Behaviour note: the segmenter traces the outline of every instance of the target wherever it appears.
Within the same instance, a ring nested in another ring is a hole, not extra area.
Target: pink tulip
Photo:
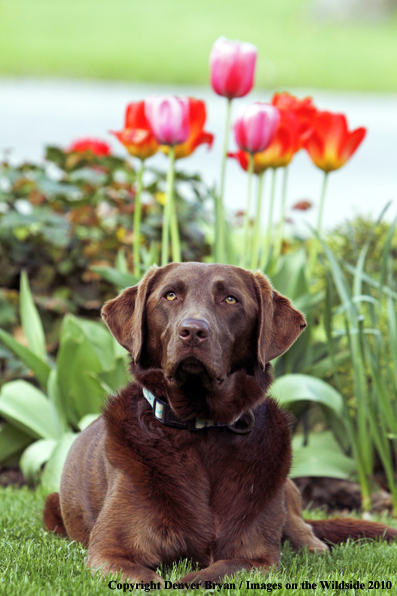
[[[213,89],[217,94],[231,99],[244,96],[250,92],[253,86],[254,80],[254,76],[257,54],[257,48],[253,44],[230,40],[220,37],[213,45],[210,56],[211,84]]]
[[[280,119],[280,115],[279,110],[272,105],[260,102],[255,102],[247,107],[243,107],[239,110],[237,119],[234,125],[234,129],[236,142],[239,148],[252,154],[264,151],[270,144],[275,136]]]
[[[183,143],[188,139],[190,131],[189,118],[189,101],[187,97],[165,96],[150,96],[145,101],[145,114],[151,126],[153,133],[157,140],[162,145],[174,145]]]

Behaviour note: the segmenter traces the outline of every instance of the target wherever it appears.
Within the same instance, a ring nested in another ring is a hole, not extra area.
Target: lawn
[[[102,0],[0,0],[0,75],[61,76],[133,81],[148,81],[177,84],[205,84],[208,80],[208,56],[213,42],[220,35],[254,42],[259,48],[257,82],[260,87],[274,88],[307,87],[378,91],[397,91],[397,70],[394,65],[397,52],[397,17],[383,23],[358,22],[341,24],[318,22],[310,14],[311,0],[280,0],[276,2],[227,0]]]
[[[81,545],[49,534],[42,527],[41,516],[44,498],[40,490],[32,491],[8,487],[0,490],[0,593],[9,596],[60,596],[74,594],[86,596],[121,594],[120,590],[108,590],[108,581],[92,578],[84,566],[85,549]],[[279,571],[272,571],[266,574],[240,574],[233,580],[237,589],[222,589],[221,594],[237,596],[241,594],[268,594],[268,590],[247,589],[247,581],[252,583],[281,584],[281,589],[277,587],[271,591],[279,596],[310,594],[326,594],[330,596],[337,594],[395,594],[397,590],[397,544],[391,545],[384,543],[361,543],[337,546],[330,555],[318,556],[305,551],[296,556],[288,544],[283,546],[282,564]],[[343,581],[358,581],[366,585],[364,590],[352,591],[317,588],[302,589],[302,582]],[[174,582],[185,572],[186,564],[181,562],[177,568],[163,570],[163,577]],[[392,590],[369,589],[369,581],[392,581]],[[179,592],[169,589],[150,593],[166,595],[172,593],[189,594],[209,594],[208,590]],[[298,583],[298,589],[285,587],[289,584]]]

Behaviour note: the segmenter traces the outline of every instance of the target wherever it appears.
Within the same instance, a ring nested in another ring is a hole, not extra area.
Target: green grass
[[[91,577],[84,564],[86,550],[80,545],[65,539],[53,536],[43,529],[41,520],[44,498],[40,490],[16,489],[9,487],[0,491],[0,594],[10,596],[55,596],[72,595],[87,596],[121,594],[120,590],[108,590],[107,581]],[[254,573],[242,573],[230,580],[236,582],[236,589],[222,590],[221,594],[237,596],[241,594],[251,595],[270,592],[263,590],[247,590],[246,581],[270,584],[282,584],[283,588],[272,591],[279,596],[310,594],[383,594],[397,594],[397,544],[360,542],[336,547],[330,555],[318,556],[304,551],[296,556],[288,544],[284,544],[281,569],[264,574]],[[394,587],[390,590],[368,590],[356,591],[312,589],[302,590],[301,583],[306,580],[310,582],[331,581],[349,581],[358,579],[368,587],[368,581],[392,581]],[[163,577],[176,582],[186,570],[186,563],[180,563],[177,567],[163,571]],[[154,594],[209,594],[209,590],[185,591],[162,590],[150,592]],[[298,584],[298,589],[286,589],[287,582]],[[393,525],[397,527],[395,519]]]
[[[397,18],[381,23],[325,23],[314,20],[310,15],[311,0],[279,0],[272,2],[261,0],[202,0],[198,2],[191,0],[0,0],[0,75],[60,76],[192,84],[208,82],[208,56],[213,42],[219,35],[254,42],[260,50],[256,84],[261,87],[287,88],[293,86],[360,90],[397,91],[397,70],[394,65],[397,52]]]

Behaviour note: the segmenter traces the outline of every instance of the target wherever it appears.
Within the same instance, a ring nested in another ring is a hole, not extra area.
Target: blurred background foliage
[[[136,173],[130,161],[111,156],[99,158],[90,153],[66,152],[54,147],[48,147],[45,166],[30,164],[12,166],[5,162],[1,165],[0,216],[0,263],[1,275],[0,310],[0,327],[10,329],[16,322],[15,309],[21,269],[28,273],[38,307],[43,313],[43,320],[49,343],[54,344],[61,318],[67,312],[83,316],[97,317],[104,302],[115,295],[114,285],[101,277],[92,267],[102,268],[114,265],[117,255],[124,255],[124,271],[132,270],[132,224],[135,205],[135,185]],[[208,206],[209,198],[207,189],[198,176],[189,176],[179,171],[176,178],[176,197],[181,226],[182,254],[184,260],[200,260],[209,253],[209,246],[205,238],[205,225],[209,223],[211,216]],[[142,232],[142,252],[146,251],[153,261],[160,247],[165,181],[165,173],[148,169],[144,181]],[[120,286],[129,285],[138,281],[132,278],[120,281]]]
[[[221,33],[227,37],[248,40],[258,46],[260,57],[256,79],[256,87],[306,87],[378,91],[396,91],[397,20],[395,0],[280,0],[276,2],[225,0],[105,0],[0,0],[0,75],[53,76],[135,81],[151,81],[174,84],[206,84],[208,80],[208,55],[213,42]],[[164,62],[164,51],[168,59]]]

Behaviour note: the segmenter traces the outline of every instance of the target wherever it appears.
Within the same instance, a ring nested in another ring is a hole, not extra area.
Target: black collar
[[[244,429],[236,428],[235,425],[241,417],[229,425],[215,422],[211,420],[206,421],[196,418],[185,421],[180,420],[176,417],[169,404],[161,400],[151,393],[147,388],[143,387],[143,395],[152,407],[154,417],[163,424],[172,428],[185,429],[191,431],[198,431],[207,428],[215,428],[226,427],[238,434],[246,434],[250,432],[254,426],[255,422],[255,417],[251,410],[249,410],[250,422]]]

